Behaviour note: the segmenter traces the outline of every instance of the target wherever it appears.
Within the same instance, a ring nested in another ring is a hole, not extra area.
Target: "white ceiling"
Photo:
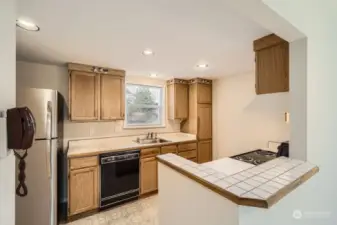
[[[234,12],[220,0],[205,1],[200,0],[62,0],[18,0],[18,17],[29,17],[41,27],[41,32],[28,32],[17,28],[17,51],[18,59],[51,64],[63,64],[67,62],[75,62],[124,69],[131,75],[147,75],[152,72],[157,72],[160,76],[169,77],[208,77],[212,78],[254,70],[254,55],[252,45],[253,40],[270,33],[270,32],[244,17],[239,15]],[[155,50],[155,55],[151,57],[142,56],[142,52],[146,47]],[[206,70],[195,69],[195,65],[199,62],[206,62],[210,67]]]

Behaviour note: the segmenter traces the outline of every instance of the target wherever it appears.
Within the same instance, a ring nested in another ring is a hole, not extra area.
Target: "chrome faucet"
[[[157,133],[152,132],[148,132],[146,136],[146,139],[156,139],[157,137]]]

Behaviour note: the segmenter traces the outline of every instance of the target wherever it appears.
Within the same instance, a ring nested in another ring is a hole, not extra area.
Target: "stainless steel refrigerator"
[[[19,89],[17,92],[17,107],[27,106],[32,112],[36,121],[36,129],[35,140],[32,147],[28,151],[28,155],[26,158],[26,184],[28,188],[28,195],[25,197],[16,196],[16,225],[57,225],[57,165],[58,143],[59,137],[58,124],[60,123],[58,92],[54,90],[29,88],[27,89]]]

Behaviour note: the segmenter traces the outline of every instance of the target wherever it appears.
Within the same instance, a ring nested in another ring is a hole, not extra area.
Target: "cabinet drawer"
[[[91,156],[93,157],[88,157],[78,158],[70,159],[70,168],[71,170],[83,168],[90,167],[94,167],[98,165],[98,157],[96,156]]]
[[[142,149],[141,152],[141,156],[142,158],[147,157],[152,157],[157,155],[160,154],[160,148],[156,147],[158,148],[152,148]]]
[[[197,143],[195,142],[193,143],[179,144],[178,146],[178,150],[179,152],[192,150],[196,150],[197,148]]]
[[[197,151],[195,150],[190,151],[182,152],[178,153],[178,155],[187,159],[192,159],[197,157]]]
[[[175,145],[171,145],[169,146],[165,146],[161,147],[161,154],[174,153],[178,152],[177,151],[177,146]]]

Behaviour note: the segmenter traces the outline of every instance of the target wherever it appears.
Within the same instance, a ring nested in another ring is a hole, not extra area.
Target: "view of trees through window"
[[[126,121],[127,125],[143,126],[150,125],[161,125],[163,120],[162,119],[162,96],[163,88],[154,86],[141,85],[131,84],[126,84]]]

